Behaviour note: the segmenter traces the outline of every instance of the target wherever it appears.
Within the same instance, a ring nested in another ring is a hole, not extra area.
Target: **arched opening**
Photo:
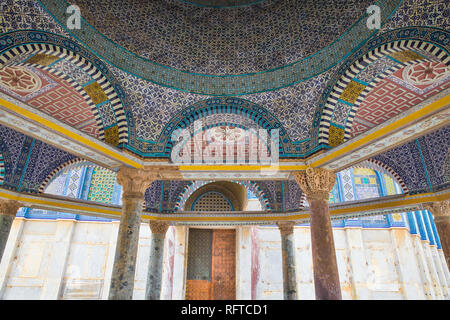
[[[391,117],[426,99],[449,85],[448,63],[449,57],[446,51],[440,48],[445,46],[431,34],[432,30],[417,28],[413,30],[397,31],[390,31],[369,42],[366,46],[368,51],[362,55],[360,50],[348,59],[349,63],[345,64],[331,90],[325,93],[326,97],[323,101],[323,109],[319,127],[319,137],[320,143],[324,143],[332,147],[339,145],[345,141],[385,121]],[[441,33],[446,31],[440,30],[435,33]],[[423,39],[417,38],[420,33]],[[395,41],[396,36],[401,39]]]
[[[5,47],[0,56],[0,63],[3,67],[0,79],[3,91],[67,124],[80,130],[92,136],[115,146],[119,144],[128,142],[128,129],[126,115],[121,99],[123,98],[122,92],[117,93],[117,89],[106,66],[87,50],[58,35],[45,32],[27,31],[26,36],[17,41],[10,47]],[[49,35],[58,45],[52,44]],[[20,35],[21,31],[15,31],[14,35]]]

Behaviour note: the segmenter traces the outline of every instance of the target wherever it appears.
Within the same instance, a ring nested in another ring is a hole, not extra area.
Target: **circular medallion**
[[[7,67],[0,69],[0,84],[12,90],[25,93],[30,93],[35,91],[41,88],[42,84],[40,77],[33,72],[23,67],[17,66],[7,66]]]
[[[448,76],[450,72],[450,68],[441,62],[430,61],[426,61],[421,63],[407,66],[403,72],[403,78],[408,82],[414,85],[429,85],[434,83]]]

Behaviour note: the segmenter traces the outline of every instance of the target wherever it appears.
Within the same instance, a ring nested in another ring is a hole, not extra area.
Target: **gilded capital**
[[[444,201],[440,201],[427,203],[423,204],[424,209],[428,210],[432,213],[434,217],[450,217],[450,200],[446,200]]]
[[[157,172],[154,171],[149,168],[138,169],[134,168],[126,167],[121,167],[117,175],[117,181],[123,188],[123,193],[125,197],[130,196],[143,197],[146,190],[150,186],[153,181],[157,180],[158,176]]]
[[[293,172],[294,177],[303,192],[305,193],[308,200],[316,199],[317,200],[329,200],[329,193],[332,189],[334,185],[336,178],[336,174],[332,171],[322,168],[318,168],[308,167],[305,171],[299,172]]]
[[[294,221],[281,221],[277,222],[277,224],[278,227],[282,236],[283,236],[294,233],[293,232],[293,230],[295,223]]]
[[[163,221],[150,221],[149,224],[150,228],[152,233],[157,234],[164,234],[166,233],[168,228],[171,225],[167,222]]]
[[[16,216],[18,210],[24,205],[19,202],[14,200],[0,200],[0,215],[3,215]]]

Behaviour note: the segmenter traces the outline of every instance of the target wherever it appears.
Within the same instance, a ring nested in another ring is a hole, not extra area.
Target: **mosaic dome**
[[[266,0],[180,0],[180,1],[197,5],[211,7],[229,7],[242,6],[255,4]]]
[[[344,1],[339,5],[330,5],[328,1],[306,0],[265,1],[259,4],[227,9],[194,6],[178,0],[159,0],[149,1],[131,0],[123,1],[119,7],[110,1],[102,0],[93,2],[88,0],[72,0],[80,7],[83,18],[98,31],[116,43],[136,54],[159,64],[189,72],[220,75],[258,72],[283,66],[313,54],[338,38],[364,14],[371,1],[367,0],[354,0]],[[215,2],[213,1],[195,1],[199,2]]]
[[[75,37],[114,65],[137,76],[156,83],[191,92],[218,95],[233,95],[265,91],[286,86],[312,77],[328,69],[339,62],[354,49],[377,32],[367,27],[367,9],[373,2],[369,0],[354,0],[330,2],[325,0],[269,0],[261,1],[239,0],[205,1],[157,0],[150,1],[128,0],[122,1],[120,7],[108,0],[91,1],[87,0],[69,0],[81,8],[82,30],[68,30],[66,24],[68,3],[62,0],[56,1],[40,0],[44,7]],[[382,23],[392,14],[399,2],[394,0],[380,0],[377,4],[381,7]]]

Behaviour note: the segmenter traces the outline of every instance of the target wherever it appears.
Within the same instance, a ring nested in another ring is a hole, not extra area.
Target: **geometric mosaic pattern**
[[[192,182],[188,182],[181,190],[177,190],[176,197],[176,201],[174,205],[173,211],[180,211],[184,210],[185,203],[194,192],[201,187],[215,181],[196,181]],[[271,212],[271,204],[258,184],[258,182],[252,181],[230,181],[239,184],[243,186],[259,199],[261,206],[264,211]],[[298,203],[297,206],[298,209]]]
[[[201,195],[196,199],[195,199],[193,205],[192,203],[191,211],[234,211],[231,203],[229,199],[228,199],[221,193],[213,191],[205,193]]]
[[[39,77],[34,73],[30,72],[24,68],[7,66],[7,67],[0,69],[0,81],[6,88],[20,92],[33,92],[40,89],[42,85]]]
[[[354,168],[353,170],[355,191],[356,191],[356,199],[361,200],[371,198],[376,198],[380,196],[378,189],[378,183],[376,175],[374,170],[365,168]]]
[[[262,107],[247,100],[236,98],[222,98],[214,98],[201,101],[182,110],[176,113],[171,113],[170,121],[166,123],[164,128],[156,143],[150,143],[140,142],[140,149],[146,151],[145,155],[150,155],[162,157],[169,157],[174,143],[171,139],[174,131],[179,129],[188,128],[194,125],[196,121],[201,120],[208,116],[214,115],[218,115],[217,119],[220,120],[222,115],[232,115],[236,117],[245,118],[253,122],[252,128],[264,128],[269,135],[271,129],[279,129],[280,148],[279,152],[281,156],[285,153],[294,151],[294,146],[286,131],[276,117]],[[224,125],[236,125],[232,123]],[[204,127],[201,129],[208,129],[208,127]]]
[[[95,49],[106,61],[141,78],[169,87],[200,94],[233,96],[241,94],[260,92],[283,87],[308,79],[328,69],[342,60],[345,55],[372,35],[373,31],[367,28],[365,19],[359,19],[365,15],[371,1],[340,1],[331,6],[325,3],[308,0],[299,5],[297,0],[276,1],[268,0],[258,5],[224,9],[198,7],[175,0],[171,0],[170,10],[167,10],[167,1],[156,0],[151,3],[135,1],[119,9],[107,1],[97,1],[94,7],[90,1],[78,0],[78,4],[83,12],[80,29],[69,30],[74,37],[81,40],[87,47]],[[40,0],[42,5],[65,27],[67,5],[65,1]],[[399,2],[394,0],[379,0],[382,23],[394,11]]]
[[[444,0],[403,0],[395,11],[392,16],[381,29],[379,32],[382,33],[388,30],[390,30],[410,26],[419,26],[417,25],[426,26],[441,27],[445,28],[448,27],[448,3]]]
[[[92,136],[97,138],[99,135],[99,130],[90,106],[85,100],[72,86],[63,79],[59,79],[55,76],[43,70],[40,70],[48,77],[58,83],[58,86],[47,92],[35,97],[27,102],[28,104],[45,113],[50,115],[55,118]]]
[[[450,126],[447,126],[403,145],[394,148],[372,158],[387,165],[399,175],[407,186],[410,194],[414,194],[422,192],[438,191],[450,187],[450,182],[445,173],[447,158],[449,152],[450,138]]]
[[[61,73],[69,76],[81,86],[83,86],[87,83],[93,80],[92,79],[86,72],[85,72],[79,67],[71,63],[65,59],[60,59],[60,60],[52,64],[51,67]]]
[[[411,107],[425,100],[431,96],[450,87],[450,67],[446,75],[434,82],[428,80],[428,84],[415,86],[405,79],[405,71],[409,71],[406,66],[380,81],[365,98],[359,107],[355,117],[351,131],[351,136],[354,137],[383,122],[407,110]],[[442,63],[437,63],[423,62],[417,65],[410,65],[409,67],[420,67],[424,65],[429,66],[430,64],[435,67],[446,66]]]
[[[290,211],[297,210],[302,207],[302,203],[301,199],[303,198],[303,195],[301,190],[296,181],[292,180],[282,181],[283,187],[285,203],[285,211]]]
[[[66,152],[20,133],[4,126],[0,126],[0,153],[2,154],[4,165],[4,179],[2,187],[13,190],[36,193],[39,192],[40,187],[49,174],[57,167],[63,163],[76,158],[76,157]]]
[[[91,201],[99,202],[108,204],[112,203],[113,197],[114,186],[116,178],[116,173],[110,170],[98,167],[96,167],[93,172],[89,189],[88,200]]]
[[[183,1],[194,4],[202,6],[208,6],[217,8],[218,7],[231,7],[236,6],[251,5],[256,4],[265,0],[183,0]]]
[[[38,191],[40,193],[44,192],[45,191],[50,182],[51,185],[53,179],[57,178],[60,174],[61,173],[65,172],[68,170],[63,170],[70,166],[74,165],[81,162],[86,162],[86,161],[80,158],[74,158],[62,164],[55,168],[54,169],[43,181]]]
[[[37,140],[32,139],[30,147],[24,145],[24,150],[23,154],[27,156],[28,161],[23,166],[18,166],[15,173],[16,177],[21,173],[21,179],[17,185],[19,191],[28,192],[37,192],[45,179],[53,169],[77,157],[73,155]]]
[[[78,168],[70,171],[70,177],[66,188],[66,192],[65,196],[69,197],[70,198],[78,198],[79,190],[82,186],[81,180],[82,176],[82,168]]]
[[[161,134],[166,123],[177,113],[183,110],[187,110],[206,98],[201,95],[197,95],[169,88],[164,88],[131,75],[121,70],[113,68],[111,73],[122,83],[124,92],[129,100],[133,115],[133,119],[129,119],[129,145],[133,147],[133,151],[137,150],[143,156],[151,156],[149,149],[156,149],[150,142],[155,142]],[[314,119],[314,108],[323,88],[331,78],[335,69],[335,67],[313,78],[288,87],[273,91],[239,97],[258,105],[274,115],[283,126],[293,141],[303,141],[310,136]],[[231,113],[218,115],[206,115],[202,118],[208,125],[221,123],[249,125],[253,122],[252,127],[256,129],[256,124],[247,117],[238,116]],[[293,144],[290,151],[293,155],[302,154],[308,147],[308,141]],[[157,152],[160,147],[156,147]]]
[[[353,168],[369,168],[378,172],[382,173],[387,176],[395,182],[403,192],[403,193],[408,195],[409,191],[405,183],[399,175],[390,167],[384,163],[381,162],[372,158],[365,160],[353,166]]]
[[[356,200],[356,197],[353,186],[352,171],[351,169],[347,169],[337,173],[340,177],[340,179],[343,191],[344,199],[343,201],[352,201]]]

